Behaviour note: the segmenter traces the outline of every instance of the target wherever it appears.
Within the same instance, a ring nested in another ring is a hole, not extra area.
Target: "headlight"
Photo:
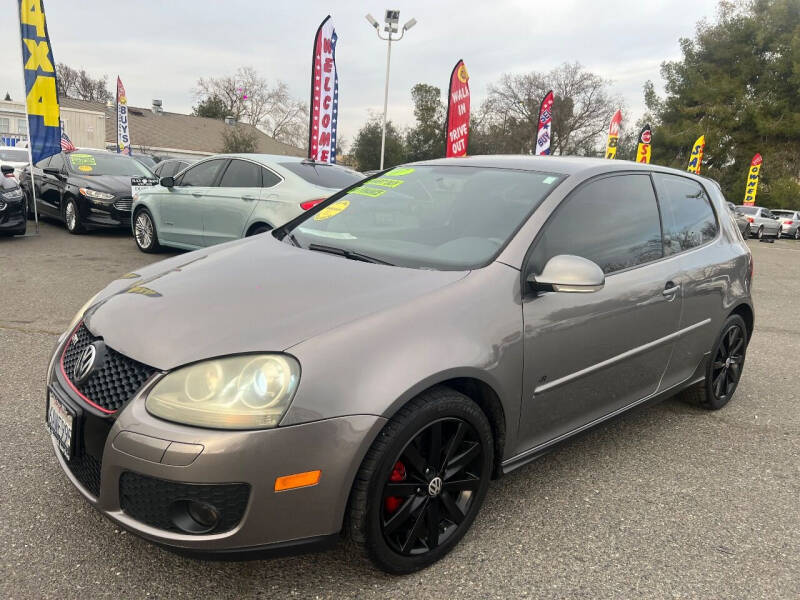
[[[83,318],[84,314],[89,307],[92,306],[96,299],[99,294],[99,292],[88,300],[75,315],[69,325],[65,333],[68,334],[72,332],[80,320]]]
[[[110,200],[114,198],[114,195],[109,193],[101,192],[87,188],[80,188],[80,193],[86,197],[93,199],[106,200]]]
[[[179,369],[166,375],[150,391],[146,400],[146,407],[149,413],[166,420],[194,426],[227,429],[261,429],[276,427],[290,403],[299,383],[300,367],[297,361],[290,356],[282,354],[262,354],[258,355],[244,355],[205,361]]]
[[[0,195],[6,200],[18,200],[22,198],[23,194],[20,188],[15,189],[10,191],[5,192],[1,192]]]

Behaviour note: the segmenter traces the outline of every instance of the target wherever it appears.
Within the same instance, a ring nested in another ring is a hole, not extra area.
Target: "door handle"
[[[198,193],[192,192],[192,196],[196,198],[198,198],[202,197],[203,194],[202,193]]]
[[[250,195],[244,195],[240,198],[243,200],[248,202],[257,200],[258,199],[254,196]]]
[[[670,300],[674,299],[677,294],[680,290],[681,286],[669,280],[665,286],[664,290],[662,291],[662,295]]]

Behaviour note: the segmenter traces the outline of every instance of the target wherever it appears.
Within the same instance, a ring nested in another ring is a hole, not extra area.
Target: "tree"
[[[645,99],[654,124],[653,162],[685,169],[693,141],[703,133],[706,141],[702,173],[719,181],[728,199],[736,203],[742,202],[750,161],[756,152],[762,153],[763,159],[757,202],[772,207],[800,208],[800,107],[796,102],[800,86],[800,3],[795,0],[755,0],[745,3],[720,1],[716,22],[701,21],[697,26],[694,39],[680,39],[682,59],[661,64],[661,75],[665,82],[666,97],[658,98],[649,82],[645,89]]]
[[[519,75],[503,74],[498,82],[489,86],[487,98],[481,106],[479,119],[485,138],[483,143],[499,153],[533,153],[541,100],[551,88],[554,92],[551,152],[557,154],[596,155],[603,151],[600,147],[611,116],[620,103],[619,99],[611,96],[609,92],[609,82],[586,70],[578,63],[565,63],[548,73],[533,72]]]
[[[74,98],[88,101],[105,102],[116,97],[108,89],[108,76],[106,75],[96,78],[91,77],[83,68],[77,70],[63,63],[57,63],[56,68],[57,92],[60,97]]]
[[[222,100],[217,95],[213,95],[207,97],[199,102],[196,106],[193,107],[193,114],[196,116],[222,120],[227,116],[225,107]]]
[[[382,124],[382,117],[372,115],[359,131],[353,143],[352,153],[355,157],[359,171],[377,170],[380,166],[380,159]],[[391,122],[387,122],[384,167],[390,167],[402,163],[405,159],[405,149],[402,136]]]
[[[257,145],[257,133],[253,128],[246,125],[236,124],[235,125],[227,126],[223,134],[223,146],[221,150],[222,153],[252,153],[256,151]]]
[[[201,78],[194,93],[200,102],[194,110],[200,109],[212,118],[234,117],[237,121],[249,123],[262,129],[277,140],[302,148],[307,147],[308,103],[292,97],[285,82],[278,81],[272,86],[251,67],[240,67],[233,76]]]
[[[441,99],[441,90],[437,86],[419,83],[412,87],[411,93],[416,121],[415,126],[406,132],[406,148],[408,161],[426,160],[445,156],[445,132],[446,108]]]

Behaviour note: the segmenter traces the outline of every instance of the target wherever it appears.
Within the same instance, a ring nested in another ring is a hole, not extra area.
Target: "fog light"
[[[195,534],[207,533],[213,530],[218,524],[221,516],[218,510],[212,505],[207,503],[194,500],[180,500],[173,503],[170,510],[172,521],[177,528],[185,532]]]

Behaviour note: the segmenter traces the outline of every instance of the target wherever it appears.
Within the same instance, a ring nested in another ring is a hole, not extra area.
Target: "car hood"
[[[266,235],[242,240],[182,255],[150,266],[110,285],[100,296],[101,300],[87,312],[85,322],[92,334],[103,337],[108,346],[132,358],[159,369],[168,369],[203,359],[230,354],[263,351],[282,351],[310,338],[376,312],[386,310],[431,292],[463,278],[468,272],[419,270],[354,261],[333,255],[296,248]]]
[[[86,187],[98,191],[110,193],[117,195],[131,196],[131,176],[113,176],[109,175],[89,176],[81,176],[72,174],[69,178],[69,183],[78,187]]]

